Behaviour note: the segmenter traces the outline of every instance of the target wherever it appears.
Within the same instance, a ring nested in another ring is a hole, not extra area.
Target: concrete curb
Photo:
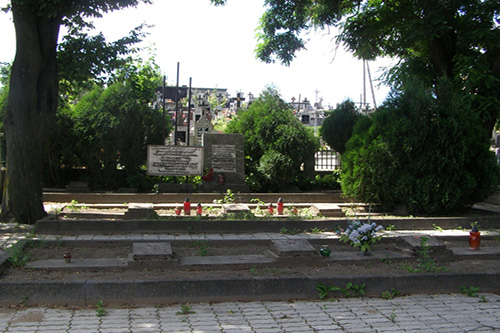
[[[128,304],[141,305],[152,305],[186,302],[252,301],[267,300],[279,301],[293,299],[318,299],[319,294],[315,289],[317,284],[344,288],[348,283],[359,284],[365,283],[365,296],[380,296],[382,292],[391,290],[393,288],[402,294],[458,293],[461,286],[470,287],[477,287],[483,292],[498,292],[500,284],[500,272],[485,272],[484,273],[456,274],[441,273],[437,274],[413,274],[398,276],[305,277],[263,277],[231,279],[181,280],[137,280],[127,281],[115,280],[43,281],[15,282],[0,282],[1,305],[15,304],[21,302],[31,305],[95,305],[100,299],[109,304],[124,305]],[[333,297],[343,297],[339,291],[329,295]]]
[[[125,202],[130,203],[182,203],[187,195],[191,202],[211,203],[215,200],[220,200],[224,198],[227,193],[162,193],[158,194],[152,193],[77,193],[55,192],[44,192],[43,197],[44,202],[50,202],[69,203],[74,200],[80,203],[93,204],[109,204],[113,203],[122,204]],[[251,199],[258,198],[263,201],[276,203],[280,197],[287,203],[316,203],[320,202],[327,203],[338,203],[348,201],[342,195],[341,191],[311,193],[306,192],[290,193],[234,193],[234,198],[236,202],[243,203],[249,203]]]
[[[281,229],[307,231],[313,228],[324,229],[328,231],[333,231],[338,227],[346,228],[348,223],[346,218],[313,219],[309,220],[279,219],[245,220],[209,220],[186,218],[176,218],[165,220],[80,220],[57,220],[52,217],[48,217],[36,222],[35,232],[41,234],[60,234],[67,233],[74,234],[97,233],[184,233],[188,230],[201,233],[225,233],[229,230],[233,233],[280,232]],[[492,228],[499,228],[500,222],[498,217],[490,217],[412,218],[392,218],[374,217],[370,220],[385,227],[392,225],[394,230],[433,230],[437,226],[443,229],[450,229],[463,228],[469,231],[471,223],[477,221],[483,229]],[[368,219],[359,219],[363,221]]]

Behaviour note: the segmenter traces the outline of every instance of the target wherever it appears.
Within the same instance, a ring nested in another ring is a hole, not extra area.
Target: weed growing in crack
[[[386,264],[391,264],[392,262],[392,261],[387,255],[382,258],[380,258],[381,262],[385,263]]]
[[[480,298],[479,302],[484,303],[488,303],[489,301],[486,297],[485,295],[481,295]]]
[[[397,316],[395,312],[395,310],[394,308],[392,312],[389,316],[389,320],[393,323],[397,322],[396,321],[396,318]]]
[[[29,239],[25,241],[19,241],[11,246],[12,247],[7,248],[6,252],[9,256],[7,260],[13,268],[19,268],[24,266],[31,260],[31,255],[27,251],[28,248],[42,248],[47,247],[47,242],[43,240],[39,241]]]
[[[441,272],[449,270],[443,266],[438,266],[434,260],[430,256],[430,245],[427,244],[428,238],[423,236],[421,236],[420,243],[421,247],[417,251],[418,258],[417,261],[417,265],[414,267],[410,265],[406,264],[404,267],[407,271],[411,273],[432,272]]]
[[[322,233],[326,231],[326,229],[320,229],[316,227],[312,228],[311,228],[309,232],[313,234],[315,234]]]
[[[227,189],[226,193],[223,199],[215,199],[214,202],[216,204],[231,204],[235,203],[234,193],[233,193],[231,189]]]
[[[104,306],[104,304],[102,300],[99,300],[96,305],[96,316],[98,317],[102,317],[107,315],[107,311]]]
[[[177,312],[176,311],[176,315],[184,315],[193,314],[196,312],[192,310],[192,306],[188,305],[181,305],[181,310]]]
[[[298,228],[292,229],[294,230],[289,230],[285,227],[284,227],[280,229],[280,234],[284,234],[295,235],[301,233],[301,230]]]
[[[22,295],[24,296],[21,296],[20,301],[19,299],[18,305],[22,307],[26,307],[27,306],[27,302],[29,298],[30,297],[26,295]]]
[[[31,257],[25,250],[24,246],[24,242],[16,242],[18,243],[14,244],[6,250],[6,251],[9,256],[7,259],[11,266],[15,268],[21,267],[25,266],[27,262],[31,259]]]
[[[350,282],[347,283],[345,289],[337,286],[327,286],[323,284],[317,284],[316,289],[319,293],[319,298],[322,299],[329,297],[330,292],[339,291],[343,294],[343,297],[362,297],[365,293],[364,289],[366,285],[363,283],[358,285]]]
[[[479,288],[477,287],[471,286],[468,288],[464,286],[462,286],[461,285],[460,290],[461,293],[470,297],[478,297]]]
[[[382,292],[381,297],[384,299],[392,300],[393,299],[398,296],[399,296],[400,293],[394,288],[391,288],[390,290]]]
[[[435,224],[432,224],[434,231],[437,231],[442,232],[443,230],[443,228]]]
[[[211,245],[209,245],[201,241],[195,241],[189,246],[197,248],[199,257],[200,256],[206,256],[208,252],[211,247]]]

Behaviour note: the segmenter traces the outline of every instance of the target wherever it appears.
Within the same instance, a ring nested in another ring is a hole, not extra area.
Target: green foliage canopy
[[[453,85],[445,80],[437,84],[437,91],[433,91],[421,84],[413,84],[405,91],[393,94],[374,114],[372,118],[364,118],[356,124],[353,136],[347,145],[347,151],[342,157],[343,168],[342,187],[344,193],[364,202],[377,203],[389,208],[403,204],[411,214],[431,214],[454,213],[482,199],[494,190],[500,179],[500,171],[493,153],[489,151],[489,135],[481,126],[479,118],[470,108],[470,101],[459,92],[453,91]]]
[[[136,176],[145,164],[147,155],[147,144],[160,144],[162,137],[162,111],[149,107],[155,96],[155,88],[161,84],[162,77],[157,66],[153,63],[132,62],[127,64],[116,76],[117,80],[106,88],[96,85],[73,106],[69,105],[57,114],[57,125],[51,140],[51,163],[50,168],[54,175],[61,166],[83,168],[89,172],[94,184],[111,188],[121,185],[117,173],[117,166],[121,166],[128,177]]]
[[[230,133],[241,133],[245,136],[246,170],[247,174],[252,179],[251,183],[261,191],[278,190],[291,183],[300,172],[300,167],[307,156],[314,153],[318,146],[318,140],[303,125],[294,115],[287,103],[283,101],[276,89],[269,87],[263,91],[259,97],[254,100],[247,110],[239,112],[237,116],[228,124],[226,131]]]
[[[500,112],[500,9],[497,0],[405,0],[401,1],[347,0],[313,0],[309,1],[287,0],[265,0],[266,7],[260,22],[256,52],[258,58],[265,62],[274,62],[278,60],[286,66],[294,59],[296,52],[305,48],[307,36],[306,32],[316,29],[328,29],[332,27],[338,30],[337,41],[360,58],[370,60],[383,56],[393,57],[400,59],[400,63],[387,73],[387,79],[399,89],[409,77],[417,76],[426,80],[429,87],[435,84],[436,80],[441,77],[453,78],[455,87],[462,90],[472,101],[471,106],[479,115],[484,127],[491,131]],[[216,5],[224,4],[226,0],[211,0]]]
[[[71,99],[71,95],[76,95],[83,90],[90,90],[95,82],[104,83],[116,79],[115,75],[119,69],[125,68],[133,62],[132,56],[138,49],[134,46],[141,41],[147,34],[142,30],[147,26],[143,24],[129,32],[129,35],[112,42],[107,41],[101,32],[92,36],[88,30],[71,29],[68,33],[58,45],[58,52],[57,56],[58,68],[58,74],[60,89],[60,94]]]
[[[488,136],[492,131],[500,113],[500,7],[497,0],[405,0],[401,1],[357,0],[309,1],[287,0],[265,0],[266,10],[261,20],[256,51],[258,58],[265,62],[279,61],[288,66],[298,51],[305,48],[307,31],[333,27],[338,29],[337,42],[360,58],[370,60],[383,56],[395,57],[401,61],[386,74],[386,80],[394,87],[394,94],[372,121],[363,119],[356,125],[356,134],[351,139],[343,160],[343,188],[346,193],[368,202],[377,202],[389,205],[404,204],[410,211],[430,213],[449,212],[480,199],[498,182],[498,168],[489,151]],[[226,0],[211,0],[216,4],[224,4]]]
[[[353,129],[357,121],[362,115],[356,110],[354,102],[347,100],[338,105],[325,119],[320,129],[320,134],[332,149],[341,154],[343,154],[345,150],[345,146],[347,142],[351,137]]]

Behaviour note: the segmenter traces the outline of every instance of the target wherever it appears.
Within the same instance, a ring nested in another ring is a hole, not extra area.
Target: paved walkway
[[[396,298],[392,300],[372,298],[361,298],[320,301],[272,302],[234,302],[123,309],[111,309],[105,308],[106,314],[99,317],[97,309],[34,308],[10,309],[4,308],[0,309],[0,332],[38,332],[42,333],[69,332],[106,332],[110,333],[127,332],[260,332],[430,332],[485,332],[500,331],[500,296],[492,294],[481,294],[477,297],[470,297],[459,294],[451,295],[422,295]]]

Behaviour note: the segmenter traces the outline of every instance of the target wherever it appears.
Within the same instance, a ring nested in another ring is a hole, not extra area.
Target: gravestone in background
[[[187,126],[178,126],[177,132],[176,133],[176,137],[177,145],[187,146]]]
[[[203,146],[203,134],[209,134],[213,132],[213,127],[212,123],[208,120],[206,116],[202,115],[197,121],[194,128],[194,138],[193,142],[195,146]]]
[[[309,125],[310,123],[310,116],[308,115],[302,115],[301,118],[302,123],[306,125]]]
[[[223,193],[230,189],[234,192],[239,192],[244,193],[249,191],[248,185],[245,185],[244,138],[242,134],[211,134],[203,133],[203,146],[204,150],[203,155],[204,162],[203,165],[206,170],[213,168],[214,177],[212,181],[203,181],[198,190],[204,192],[216,192]]]

